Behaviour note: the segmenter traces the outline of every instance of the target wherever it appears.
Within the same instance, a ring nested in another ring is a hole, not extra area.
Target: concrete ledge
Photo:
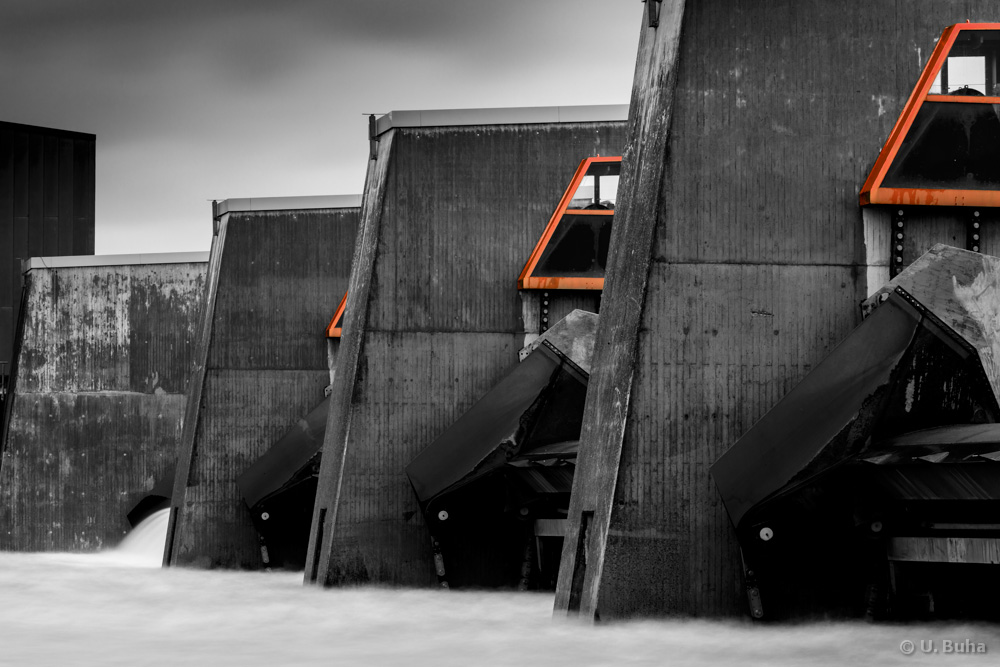
[[[207,262],[209,258],[209,252],[200,252],[192,252],[137,254],[100,255],[85,255],[42,257],[34,257],[21,261],[22,273],[34,269],[43,269],[96,266],[113,266],[151,264],[170,264]]]
[[[351,195],[296,196],[286,197],[234,198],[219,201],[217,214],[221,216],[227,213],[253,211],[294,210],[348,208],[361,207],[361,194]]]
[[[460,126],[477,125],[528,124],[568,123],[610,121],[626,121],[628,117],[628,104],[616,105],[562,106],[538,107],[463,109],[421,110],[408,110],[392,111],[376,119],[376,134],[380,135],[391,128],[408,127]]]

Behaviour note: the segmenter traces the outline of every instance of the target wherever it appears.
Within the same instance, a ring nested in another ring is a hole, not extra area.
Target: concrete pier
[[[965,4],[957,17],[955,3],[926,3],[904,12],[892,2],[689,2],[666,0],[658,4],[659,23],[643,18],[621,183],[574,489],[555,609],[603,619],[645,615],[740,616],[748,611],[736,537],[708,471],[711,464],[860,322],[859,302],[889,280],[890,261],[906,266],[938,241],[964,247],[970,209],[905,206],[907,233],[896,251],[895,209],[859,206],[859,192],[944,27],[960,19],[996,20],[996,7],[988,2]],[[991,253],[996,233],[986,224],[978,250]]]
[[[207,252],[154,255],[42,257],[25,261],[22,321],[16,347],[16,365],[0,466],[0,549],[28,551],[91,551],[115,545],[130,527],[125,514],[175,466],[205,281]]]
[[[430,536],[403,467],[485,394],[516,361],[527,332],[516,280],[582,158],[621,153],[626,107],[561,107],[553,108],[393,112],[375,122],[376,151],[369,170],[333,391],[305,580],[328,585],[369,582],[415,585],[436,584]]]
[[[325,328],[346,288],[352,259],[360,200],[356,195],[225,200],[217,208],[216,229],[208,275],[205,313],[193,351],[194,377],[185,415],[164,564],[255,569],[264,566],[258,536],[235,480],[294,424],[324,399],[324,389],[331,383]]]

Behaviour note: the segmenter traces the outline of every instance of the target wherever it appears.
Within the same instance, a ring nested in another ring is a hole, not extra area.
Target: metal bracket
[[[904,269],[903,260],[904,255],[905,225],[905,209],[899,208],[894,211],[891,230],[890,279],[896,276]]]
[[[757,582],[756,574],[747,564],[741,547],[740,552],[741,561],[743,566],[746,592],[749,606],[751,614],[754,619],[761,619],[764,615],[759,588]]]
[[[369,144],[370,151],[369,160],[377,160],[377,146],[378,142],[377,135],[377,129],[376,118],[374,114],[369,114],[368,124]]]
[[[967,221],[967,230],[966,249],[975,252],[979,252],[981,245],[982,221],[980,211],[977,209],[972,211],[971,215]]]
[[[442,547],[438,538],[432,535],[431,540],[432,551],[435,568],[435,572],[437,576],[439,584],[442,588],[449,588]]]
[[[659,25],[660,6],[661,0],[643,0],[647,6],[647,17],[648,27],[656,29]]]
[[[218,236],[220,229],[220,222],[218,210],[219,208],[217,200],[212,200],[212,205],[213,236]]]
[[[544,333],[549,327],[549,319],[548,315],[549,303],[549,294],[547,291],[542,293],[542,297],[539,303],[539,334]]]
[[[270,572],[271,570],[269,553],[266,542],[263,536],[259,535],[259,548],[261,556],[262,561],[264,565],[264,571]]]

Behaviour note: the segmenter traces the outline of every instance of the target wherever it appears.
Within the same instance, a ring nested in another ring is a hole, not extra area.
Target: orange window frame
[[[924,102],[985,103],[1000,104],[1000,96],[982,96],[970,97],[929,94],[931,87],[960,33],[966,30],[1000,30],[1000,23],[960,23],[945,28],[902,112],[892,130],[859,194],[859,199],[862,206],[873,204],[1000,207],[1000,191],[917,188],[886,188],[881,185],[917,115]]]
[[[342,336],[342,322],[348,295],[346,291],[338,305],[332,318],[326,329],[326,338],[338,338]]]
[[[532,289],[603,290],[605,278],[583,277],[540,277],[533,274],[547,246],[564,215],[569,211],[574,215],[614,215],[615,211],[569,209],[568,206],[591,165],[595,163],[621,162],[621,156],[595,157],[582,160],[540,238],[529,257],[518,278],[517,284],[519,290]]]

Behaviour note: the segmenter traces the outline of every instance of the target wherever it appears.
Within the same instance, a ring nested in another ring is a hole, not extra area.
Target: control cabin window
[[[870,204],[964,206],[1000,206],[1000,85],[997,80],[1000,67],[1000,24],[958,24],[946,28],[864,186],[860,196],[862,205]]]
[[[929,92],[933,95],[976,94],[984,96],[994,96],[1000,93],[997,89],[997,63],[1000,52],[1000,31],[980,30],[964,30],[957,36],[947,58],[943,61]]]
[[[519,278],[519,289],[602,289],[607,260],[621,167],[621,157],[601,158],[584,159],[578,168],[558,207]]]

